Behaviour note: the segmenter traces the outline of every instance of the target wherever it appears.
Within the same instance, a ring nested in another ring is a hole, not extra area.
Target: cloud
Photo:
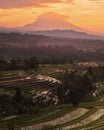
[[[49,12],[44,14],[43,14],[38,17],[37,20],[38,21],[59,21],[57,22],[62,21],[66,21],[69,17],[68,16],[55,13],[51,12]]]
[[[90,0],[88,1],[98,3],[102,4],[103,3],[104,5],[104,0]]]
[[[42,6],[43,4],[48,3],[57,3],[62,1],[60,0],[0,0],[0,8],[6,9],[9,8],[22,8],[31,6],[36,7]]]
[[[61,2],[66,3],[70,3],[74,1],[75,0],[61,0]]]

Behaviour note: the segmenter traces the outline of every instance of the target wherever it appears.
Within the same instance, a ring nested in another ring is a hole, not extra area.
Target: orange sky
[[[31,23],[36,21],[39,16],[46,13],[51,12],[59,14],[66,16],[65,18],[67,17],[67,22],[69,22],[80,27],[90,30],[102,33],[104,33],[104,0],[16,0],[0,0],[0,27],[16,27]]]

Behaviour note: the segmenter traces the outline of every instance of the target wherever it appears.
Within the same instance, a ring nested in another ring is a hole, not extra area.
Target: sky
[[[41,17],[45,15],[44,14],[51,12],[58,14],[68,23],[68,22],[75,25],[85,29],[97,32],[102,33],[104,34],[104,0],[0,0],[0,27],[18,27],[35,22]],[[47,19],[52,19],[49,15]],[[54,19],[57,19],[59,17],[54,17]]]

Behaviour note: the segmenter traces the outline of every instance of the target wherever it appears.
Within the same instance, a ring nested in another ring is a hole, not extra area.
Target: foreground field
[[[46,108],[41,110],[40,112],[33,115],[26,115],[12,119],[11,120],[11,121],[15,126],[16,128],[14,129],[21,128],[21,130],[57,130],[103,130],[104,128],[104,124],[103,126],[104,120],[104,112],[103,103],[96,102],[92,102],[90,103],[81,103],[79,107],[73,108],[70,104],[68,105],[58,105],[51,107]],[[0,130],[7,130],[5,127],[5,125],[9,120],[1,120],[0,123],[2,125],[4,125],[4,127],[0,127],[2,128]]]
[[[14,115],[10,116],[0,117],[0,130],[8,130],[6,127],[9,122],[14,126],[15,126],[15,130],[17,129],[26,130],[103,130],[104,128],[104,113],[103,92],[103,82],[102,77],[100,82],[100,80],[96,80],[96,84],[102,84],[100,88],[99,86],[96,90],[98,94],[101,93],[101,94],[94,98],[97,99],[93,102],[88,102],[80,103],[79,107],[74,107],[73,108],[71,104],[57,105],[52,105],[49,107],[42,108],[39,112],[37,112],[30,114]],[[39,96],[42,95],[48,95],[49,92],[52,91],[56,92],[57,84],[60,84],[60,75],[64,73],[66,69],[67,70],[78,69],[78,73],[83,73],[86,69],[88,66],[88,64],[83,64],[85,65],[80,64],[74,65],[66,64],[64,65],[41,65],[37,73],[33,71],[25,71],[21,70],[15,71],[2,71],[0,74],[0,95],[10,95],[10,96],[14,95],[15,91],[17,87],[24,91],[28,92],[32,94],[34,98]],[[3,106],[9,99],[5,98],[7,99],[1,99],[0,102],[0,106]],[[94,63],[93,64],[94,68],[95,66],[95,71],[94,69],[95,75],[98,71],[96,68],[98,65]],[[102,102],[99,101],[102,99]],[[102,70],[98,72],[102,72]]]

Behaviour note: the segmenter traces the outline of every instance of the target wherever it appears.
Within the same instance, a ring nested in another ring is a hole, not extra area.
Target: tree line
[[[32,56],[34,57],[31,57],[27,59],[23,58],[24,59],[18,58],[13,58],[9,60],[1,59],[0,60],[0,70],[20,70],[18,69],[23,70],[25,70],[34,69],[36,72],[39,66],[39,63],[36,57]]]

